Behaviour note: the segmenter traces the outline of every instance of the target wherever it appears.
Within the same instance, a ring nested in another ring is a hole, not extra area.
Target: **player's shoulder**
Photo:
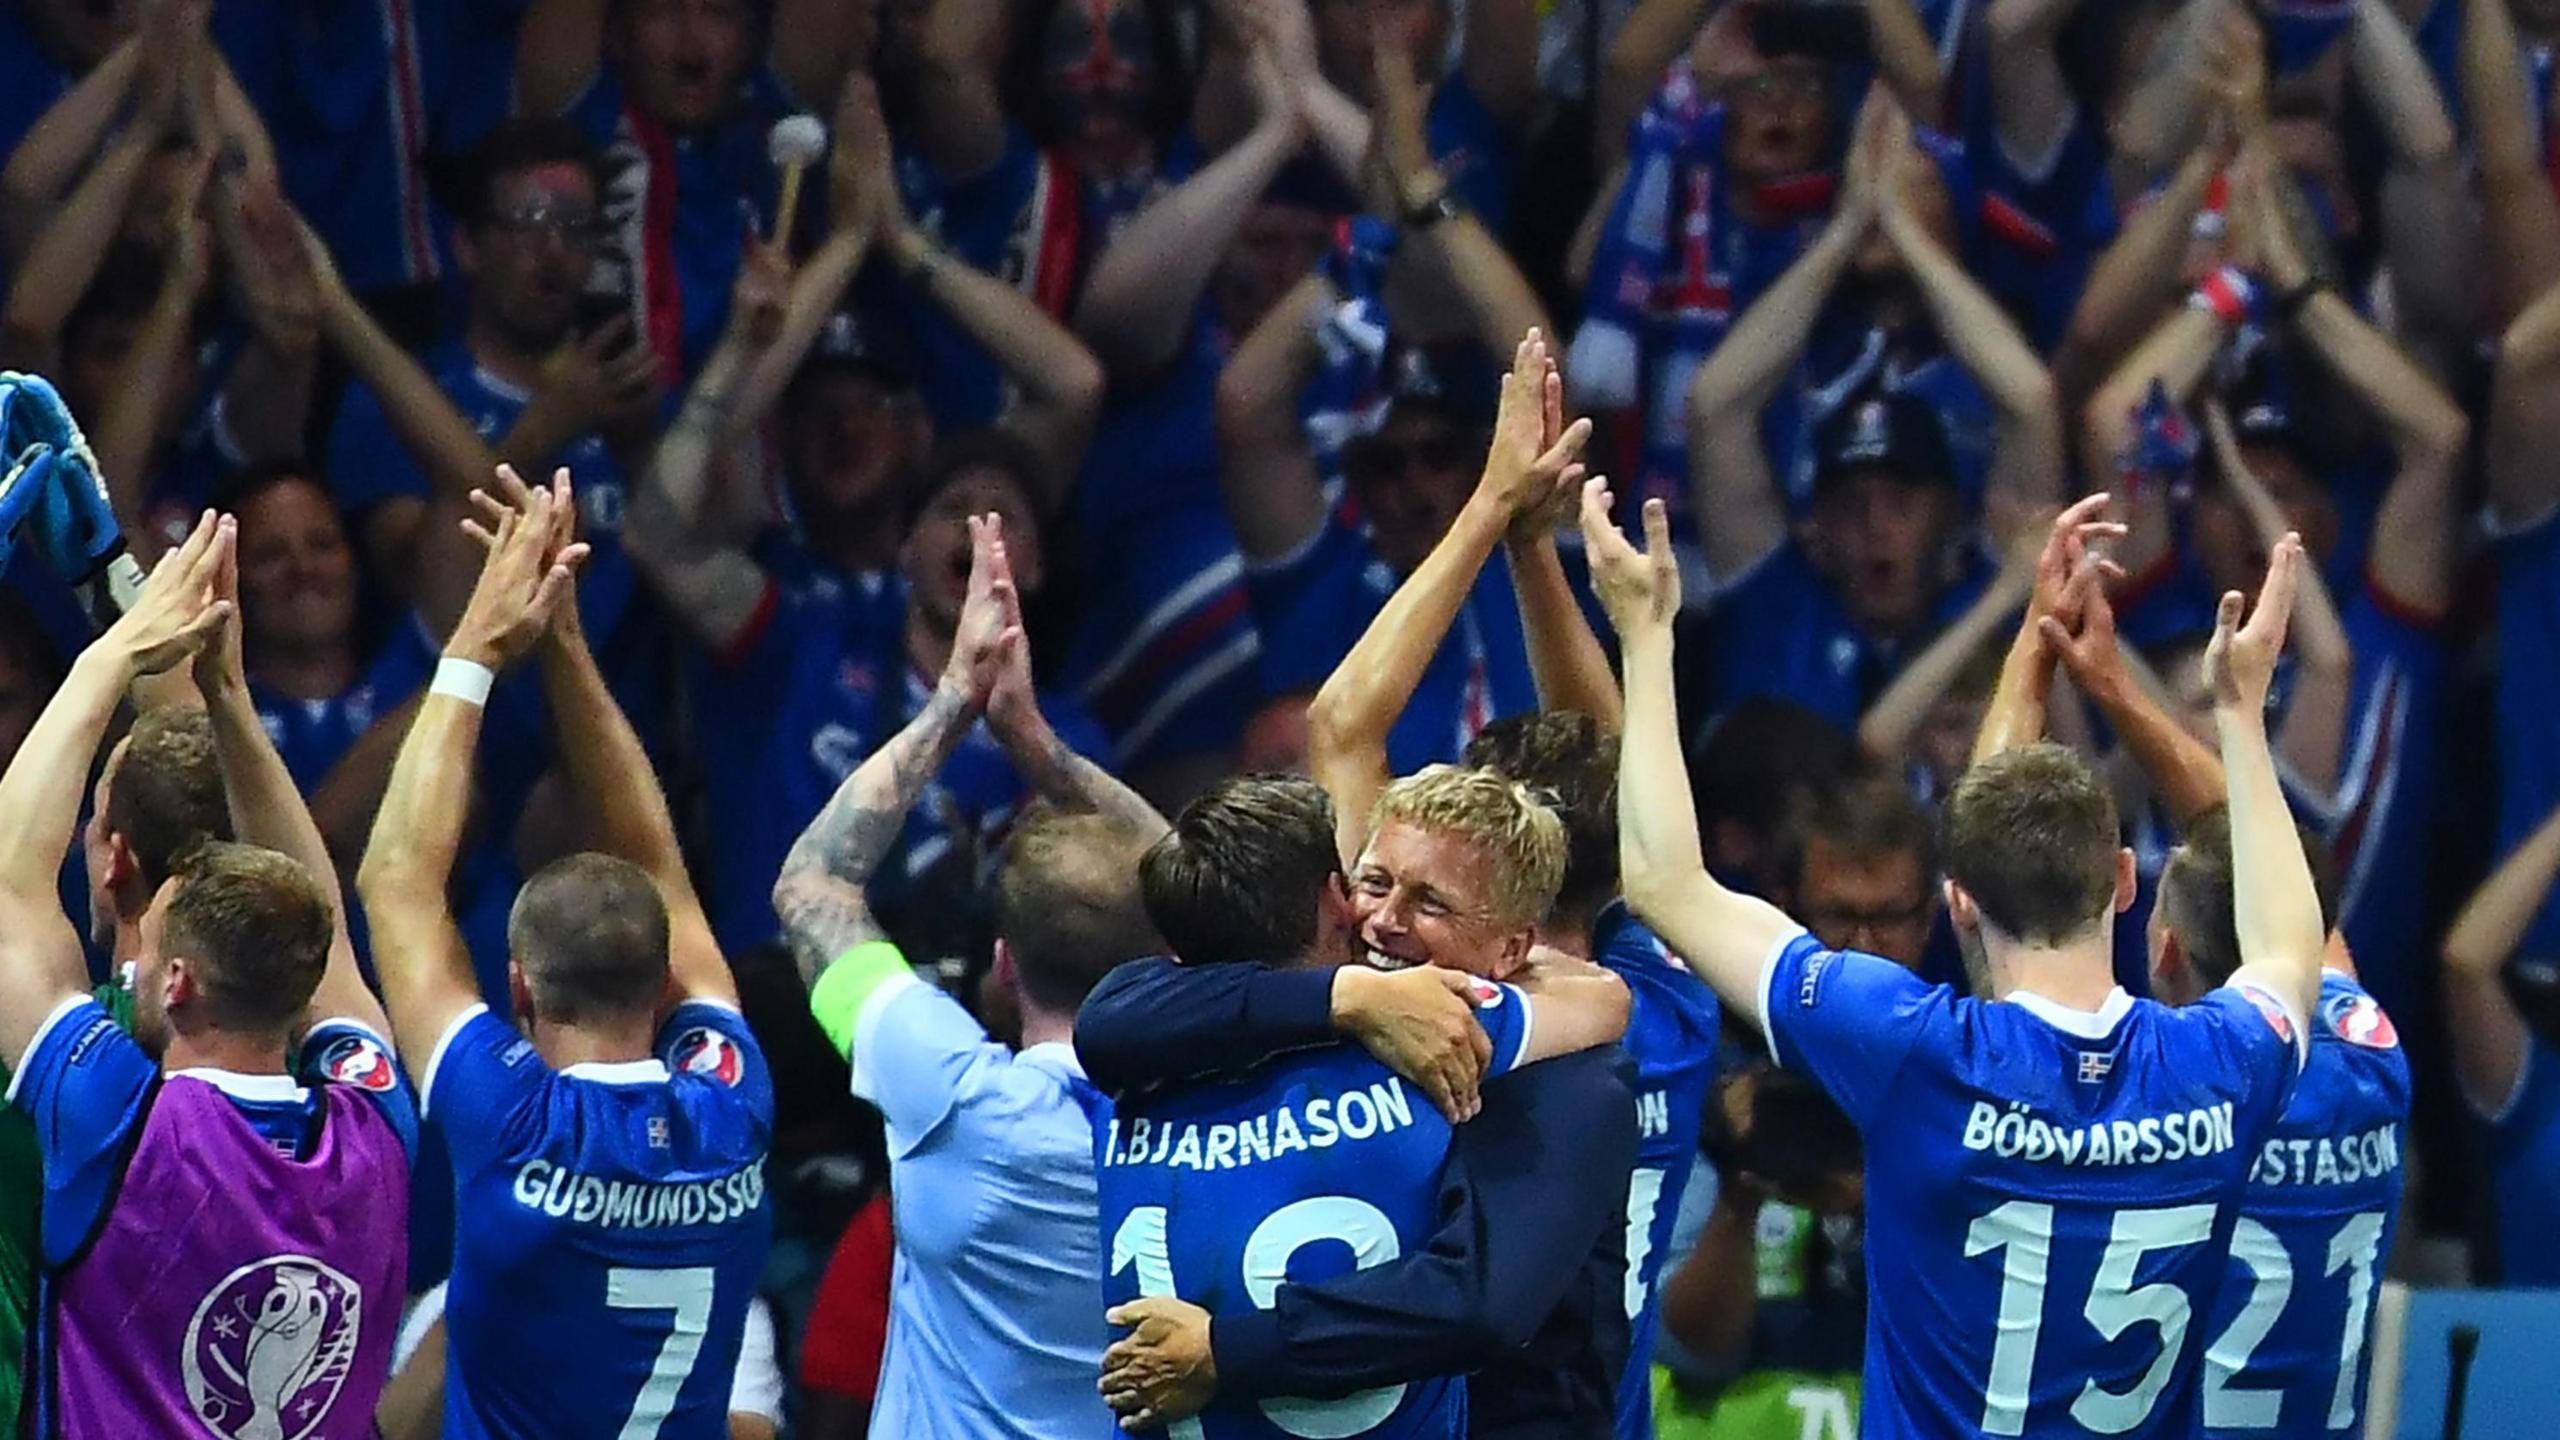
[[[2309,1020],[2313,1065],[2336,1065],[2355,1072],[2398,1076],[2404,1089],[2410,1068],[2393,1020],[2376,999],[2354,980],[2332,971],[2324,976],[2317,1010]]]

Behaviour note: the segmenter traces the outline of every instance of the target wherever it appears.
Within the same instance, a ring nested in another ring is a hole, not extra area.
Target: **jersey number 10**
[[[1257,1225],[1246,1241],[1241,1261],[1245,1291],[1257,1309],[1271,1309],[1291,1257],[1305,1245],[1328,1239],[1351,1248],[1355,1269],[1366,1269],[1398,1259],[1401,1246],[1390,1218],[1370,1203],[1344,1195],[1302,1198],[1273,1212]],[[1264,1416],[1283,1433],[1309,1440],[1342,1440],[1365,1433],[1390,1418],[1404,1398],[1407,1387],[1401,1384],[1358,1392],[1333,1401],[1275,1397],[1259,1403]],[[1141,1206],[1130,1211],[1112,1239],[1111,1274],[1133,1267],[1140,1296],[1180,1299],[1171,1270],[1165,1206]],[[1201,1422],[1191,1418],[1168,1426],[1170,1440],[1203,1440]]]

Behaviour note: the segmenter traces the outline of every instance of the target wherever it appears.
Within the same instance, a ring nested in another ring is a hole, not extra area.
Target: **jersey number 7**
[[[656,1440],[694,1367],[705,1338],[713,1301],[716,1271],[711,1266],[672,1269],[612,1268],[606,1272],[606,1305],[613,1309],[672,1311],[672,1326],[617,1436],[617,1440]]]

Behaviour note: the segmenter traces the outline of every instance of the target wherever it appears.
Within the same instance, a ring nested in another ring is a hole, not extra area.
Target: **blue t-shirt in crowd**
[[[356,741],[384,715],[403,703],[430,675],[434,654],[419,644],[388,642],[353,684],[338,694],[311,700],[283,695],[251,680],[251,696],[267,734],[303,795],[311,795]]]
[[[2560,1052],[2538,1034],[2531,1035],[2512,1093],[2496,1112],[2484,1118],[2495,1203],[2496,1281],[2522,1288],[2560,1288],[2560,1246],[2552,1243],[2551,1218],[2560,1202]]]
[[[774,73],[761,66],[747,78],[731,115],[706,131],[680,134],[638,111],[609,63],[564,114],[604,151],[613,177],[602,206],[609,235],[599,259],[613,286],[632,303],[635,328],[666,365],[671,390],[707,357],[725,324],[729,297],[749,240],[767,234],[779,200],[779,172],[768,156],[770,125],[801,110]]]
[[[2495,696],[2499,853],[2510,851],[2560,806],[2560,729],[2552,720],[2560,711],[2560,668],[2544,662],[2498,665]],[[2503,537],[2498,548],[2497,647],[2502,656],[2560,656],[2560,508],[2525,529]],[[2529,953],[2548,954],[2560,951],[2560,907],[2546,901],[2520,947]]]
[[[1766,696],[1803,706],[1845,729],[1854,729],[1864,709],[1933,633],[1967,609],[1989,583],[1995,567],[1975,547],[1965,547],[1959,578],[1940,593],[1925,632],[1905,642],[1879,641],[1855,624],[1833,585],[1792,538],[1713,596],[1706,667],[1712,712],[1721,713],[1743,700]]]
[[[1815,1078],[1866,1136],[1868,1335],[1861,1427],[1867,1437],[2023,1435],[2079,1431],[2151,1437],[2194,1433],[2203,1328],[2174,1322],[2209,1302],[2222,1281],[2243,1182],[2291,1095],[2306,1054],[2305,1020],[2284,999],[2244,983],[2177,1010],[2115,992],[2097,1012],[2073,1011],[2023,991],[1999,1002],[1968,999],[1878,957],[1829,950],[1800,933],[1769,957],[1761,988],[1771,1051],[1779,1063]]]
[[[1245,1078],[1124,1099],[1096,1135],[1096,1159],[1106,1307],[1146,1296],[1177,1296],[1215,1313],[1278,1308],[1280,1288],[1384,1264],[1421,1249],[1437,1227],[1439,1179],[1452,1128],[1424,1096],[1361,1049],[1347,1044],[1275,1059]],[[1215,1403],[1197,1418],[1202,1440],[1274,1440],[1305,1433],[1455,1440],[1466,1433],[1466,1389],[1461,1377],[1446,1376],[1325,1398],[1234,1399]],[[1513,1069],[1530,1032],[1529,999],[1511,986],[1476,1011],[1494,1043],[1490,1076]]]
[[[2324,975],[2319,1009],[2311,1023],[2311,1055],[2290,1102],[2252,1167],[2225,1280],[2210,1309],[2202,1413],[2207,1437],[2225,1440],[2254,1435],[2321,1436],[2349,1432],[2361,1413],[2374,1299],[2400,1207],[2404,1182],[2402,1155],[2411,1094],[2410,1067],[2388,1014],[2354,980],[2334,971]]]

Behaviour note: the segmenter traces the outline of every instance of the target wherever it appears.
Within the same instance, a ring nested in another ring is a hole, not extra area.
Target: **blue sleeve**
[[[1087,997],[1077,1016],[1073,1044],[1091,1082],[1113,1095],[1246,1071],[1278,1054],[1337,1043],[1330,1021],[1331,969],[1285,969],[1249,964],[1187,965],[1165,956],[1127,962],[1110,971]]]
[[[1267,564],[1248,566],[1247,584],[1262,641],[1260,668],[1267,694],[1282,695],[1317,689],[1357,641],[1374,614],[1362,576],[1372,557],[1355,525],[1338,506],[1328,513],[1320,530],[1295,553]]]
[[[1826,949],[1812,935],[1800,933],[1773,955],[1764,974],[1761,996],[1771,1054],[1780,1064],[1813,1077],[1863,1130],[1888,1098],[1898,1072],[1922,1035],[1950,1014],[1952,990],[1928,984],[1903,966],[1874,956]]]
[[[374,1104],[402,1142],[403,1153],[415,1165],[420,1121],[416,1101],[384,1038],[366,1026],[352,1020],[336,1019],[315,1024],[304,1038],[300,1056],[300,1079],[307,1085],[335,1084],[349,1086]]]
[[[380,402],[368,388],[358,383],[347,389],[330,433],[327,452],[327,470],[341,507],[352,522],[360,526],[366,513],[384,501],[403,498],[426,499],[432,494],[426,475],[398,439]]]
[[[546,1093],[553,1074],[528,1042],[482,1005],[470,1007],[451,1025],[427,1060],[421,1087],[421,1112],[436,1123],[446,1142],[455,1175],[461,1179],[499,1163],[537,1135],[544,1118]]]
[[[762,1144],[770,1144],[776,1098],[771,1072],[752,1031],[741,1012],[718,1002],[695,1000],[678,1005],[661,1028],[655,1052],[673,1075],[697,1075],[722,1083],[739,1092],[760,1125]]]
[[[1437,1228],[1424,1247],[1412,1255],[1316,1284],[1284,1283],[1271,1309],[1218,1314],[1210,1332],[1222,1393],[1240,1396],[1299,1395],[1322,1398],[1431,1376],[1466,1373],[1526,1341],[1557,1306],[1610,1226],[1618,1223],[1639,1143],[1632,1094],[1618,1074],[1622,1052],[1604,1049],[1561,1058],[1487,1084],[1481,1114],[1455,1130],[1441,1182]]]
[[[40,1030],[11,1081],[9,1097],[32,1121],[43,1163],[42,1260],[47,1267],[58,1267],[84,1250],[113,1200],[159,1079],[158,1066],[95,999],[66,1001]]]

